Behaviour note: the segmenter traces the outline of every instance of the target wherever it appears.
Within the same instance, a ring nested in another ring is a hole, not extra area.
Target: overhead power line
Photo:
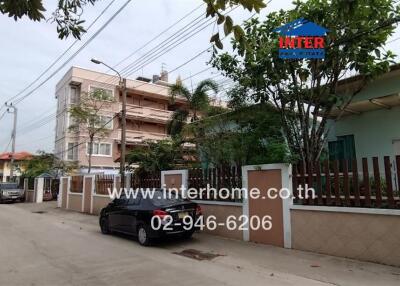
[[[7,112],[8,111],[4,111],[0,117],[0,120],[4,117]]]
[[[25,134],[43,126],[51,122],[56,116],[54,113],[34,122],[27,126],[22,129],[22,133]],[[169,27],[172,27],[177,24],[185,18],[186,18],[195,11],[199,9],[199,8],[204,5],[202,4],[195,9],[190,12],[183,17],[172,25]]]
[[[36,122],[23,131],[27,130],[27,132],[25,132],[25,134],[43,126],[51,122],[56,116],[55,114],[51,114],[46,118],[44,118]],[[208,51],[212,46],[211,44],[210,46],[198,53],[190,59],[171,70],[170,73],[171,73],[177,70],[183,66],[194,60],[200,56],[202,54]],[[143,84],[136,87],[137,88],[143,85],[148,84],[146,83]],[[232,9],[226,13],[229,13],[234,10]],[[249,19],[255,16],[255,14],[253,14]],[[208,67],[207,70],[211,69],[213,67]],[[226,37],[224,37],[222,40],[226,39]],[[183,80],[186,80],[190,78],[187,78]],[[195,76],[196,74],[192,75]]]
[[[165,49],[176,43],[200,27],[205,24],[209,21],[204,17],[205,13],[196,18],[194,22],[188,26],[182,28],[166,39],[154,47],[143,56],[133,62],[120,71],[127,75],[127,76],[138,67],[143,64],[150,59],[155,55],[159,54],[161,52]],[[198,31],[196,34],[201,31]]]
[[[199,17],[194,19],[194,26],[193,23],[188,27],[184,27],[180,29],[161,43],[154,47],[149,51],[145,53],[142,57],[134,61],[121,71],[121,73],[124,77],[128,77],[135,72],[142,69],[146,66],[153,62],[160,57],[183,43],[209,26],[214,23],[212,19],[203,18],[198,21]],[[226,15],[230,13],[239,6],[235,6],[224,14]],[[111,79],[105,82],[109,84],[113,84],[115,79],[111,77]]]
[[[62,57],[66,55],[80,40],[77,39],[48,66],[41,74],[22,90],[15,95],[10,98],[5,102],[7,102],[11,101],[23,93],[27,90],[37,82],[53,67],[62,59]],[[104,14],[115,1],[116,0],[112,0],[102,11],[93,21],[87,28],[86,30],[89,31],[93,26]]]
[[[214,23],[214,22],[211,18],[211,21],[207,21],[203,23],[203,24],[196,28],[197,30],[186,33],[182,35],[183,39],[177,40],[171,43],[165,47],[163,47],[163,50],[159,51],[159,52],[152,55],[151,56],[148,60],[141,64],[137,64],[137,65],[126,72],[127,76],[129,76],[153,62],[173,49],[194,36],[208,27]],[[230,13],[235,10],[238,6],[236,6],[226,13],[224,14],[226,15]],[[205,52],[204,50],[203,53]]]
[[[34,140],[31,141],[31,139],[29,142],[22,144],[17,144],[19,148],[24,147],[29,147],[27,146],[31,147],[32,145],[32,143],[36,143],[47,139],[51,138],[55,136],[53,133],[52,135],[44,137]]]
[[[28,125],[23,128],[19,130],[20,135],[29,133],[35,130],[36,129],[48,124],[53,121],[56,117],[56,113],[51,113],[53,114],[48,115],[45,117]]]
[[[115,68],[127,60],[147,46],[163,35],[175,26],[182,22],[185,19],[196,11],[204,5],[206,4],[204,2],[197,7],[188,13],[161,32],[154,37],[143,45],[132,52],[115,65],[112,67]]]
[[[15,101],[14,105],[18,104],[42,86],[55,75],[63,68],[91,42],[94,39],[107,27],[124,8],[128,5],[131,0],[127,0],[106,22],[81,46],[74,54],[73,54],[58,68],[52,73],[43,81],[37,86],[32,90],[25,95],[19,98]]]
[[[112,66],[115,69],[121,64],[143,49],[156,40],[162,36],[167,32],[180,23],[204,5],[206,4],[204,2],[197,7],[191,11],[186,14],[181,18],[177,21],[172,24],[164,30],[151,39],[141,46],[132,52],[127,56],[121,60],[116,64]],[[99,80],[102,77],[104,77],[104,75],[99,75],[99,76],[95,78],[95,81]],[[105,73],[107,74],[112,69],[108,69]],[[173,33],[176,34],[176,33],[177,32]],[[190,20],[193,21],[195,20]]]
[[[5,148],[4,149],[3,153],[7,152],[10,145],[12,141],[12,139],[11,137],[7,144]]]

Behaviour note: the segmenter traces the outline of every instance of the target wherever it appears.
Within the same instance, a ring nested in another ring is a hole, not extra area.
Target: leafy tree
[[[182,149],[178,143],[174,141],[170,140],[162,140],[157,142],[153,141],[146,141],[144,146],[139,147],[134,149],[127,154],[127,162],[131,165],[135,164],[139,165],[138,172],[146,171],[147,172],[152,172],[164,170],[169,170],[174,168],[177,164],[182,163]]]
[[[206,117],[201,120],[187,126],[187,133],[192,134],[190,141],[196,144],[200,156],[204,162],[210,163],[214,166],[257,164],[283,162],[287,162],[291,161],[288,149],[281,131],[281,127],[279,113],[271,106],[266,104],[264,105],[255,105],[247,107],[243,107],[234,111],[224,111],[218,115]]]
[[[362,89],[366,83],[389,69],[394,57],[393,53],[384,49],[385,42],[395,29],[394,24],[400,20],[399,6],[395,6],[393,1],[385,0],[356,0],[352,1],[342,0],[333,1],[310,0],[305,2],[295,1],[295,8],[287,11],[282,10],[268,14],[265,20],[253,19],[245,22],[245,47],[239,41],[233,38],[233,54],[224,53],[215,56],[212,61],[213,65],[235,81],[242,87],[242,92],[233,97],[239,105],[247,102],[258,103],[272,102],[280,114],[283,128],[292,154],[298,154],[303,162],[314,162],[319,159],[325,146],[326,134],[329,130],[327,126],[328,117],[333,108],[339,107],[342,111]],[[279,58],[278,49],[279,49],[278,36],[273,30],[300,17],[302,17],[330,30],[326,39],[326,52],[325,59],[296,59],[286,60]],[[346,95],[339,95],[339,80],[348,74],[358,73],[360,81],[356,89],[346,90]]]
[[[34,156],[28,160],[25,160],[22,164],[24,167],[25,172],[22,172],[22,177],[36,177],[44,173],[48,173],[57,176],[59,172],[64,173],[69,172],[77,167],[74,164],[67,162],[61,160],[51,153],[47,153],[44,151],[38,151],[38,155]]]
[[[81,35],[86,32],[86,31],[82,25],[85,21],[80,18],[83,13],[83,8],[89,4],[93,5],[99,0],[59,0],[56,8],[49,20],[57,24],[57,32],[61,40],[71,35],[75,38],[80,39]],[[25,16],[34,21],[41,21],[46,19],[43,13],[46,11],[42,0],[0,0],[0,13],[9,15],[7,17],[13,17],[15,22]]]
[[[207,79],[200,82],[192,92],[188,88],[184,86],[179,82],[175,84],[170,87],[170,99],[171,103],[175,102],[176,97],[180,96],[184,97],[187,101],[187,105],[186,105],[175,110],[169,123],[168,122],[167,130],[170,135],[174,136],[178,136],[181,132],[183,128],[189,120],[193,122],[199,119],[199,113],[206,112],[209,107],[209,97],[208,93],[212,91],[216,93],[218,92],[218,85],[214,80]]]
[[[73,121],[69,128],[73,132],[78,132],[87,133],[89,138],[88,147],[89,151],[88,158],[88,173],[91,173],[91,165],[93,150],[93,144],[96,139],[100,139],[105,137],[110,133],[111,129],[107,126],[111,121],[105,121],[105,118],[102,114],[105,110],[109,110],[114,100],[112,96],[103,89],[95,89],[94,91],[87,93],[82,93],[78,102],[70,108],[69,112]]]
[[[259,13],[262,8],[266,7],[265,0],[203,0],[207,5],[206,17],[215,17],[218,25],[223,25],[224,34],[227,36],[233,32],[235,40],[239,43],[244,47],[245,43],[245,34],[242,28],[238,25],[234,25],[233,19],[229,16],[223,15],[221,11],[225,11],[229,7],[240,5],[252,13],[253,10]],[[223,49],[223,44],[222,44],[219,32],[218,32],[212,36],[210,41],[215,44],[216,48]]]

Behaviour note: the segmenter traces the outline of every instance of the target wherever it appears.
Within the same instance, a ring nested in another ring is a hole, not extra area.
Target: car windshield
[[[152,203],[156,206],[164,206],[176,204],[185,202],[185,200],[180,197],[178,197],[174,194],[169,195],[169,193],[165,191],[161,191],[161,190],[155,192],[153,198],[151,199]]]
[[[18,184],[14,183],[2,183],[4,184],[0,184],[0,189],[6,190],[9,189],[18,189]]]

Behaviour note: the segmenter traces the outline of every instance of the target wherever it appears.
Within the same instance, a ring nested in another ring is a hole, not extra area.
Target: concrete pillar
[[[114,177],[114,181],[113,188],[116,188],[118,191],[121,187],[121,176],[119,175],[115,175]]]
[[[83,183],[82,203],[82,212],[86,213],[90,213],[91,212],[91,208],[94,190],[95,184],[95,175],[86,175],[88,176],[84,176]]]
[[[38,203],[42,203],[43,202],[44,184],[44,178],[36,178],[35,191],[34,202]]]
[[[23,187],[25,199],[26,203],[28,200],[28,180],[29,180],[28,178],[24,178],[24,183]]]
[[[131,181],[132,173],[126,173],[125,176],[125,186],[128,191],[131,187]]]
[[[63,186],[63,182],[61,177],[60,179],[59,188],[57,198],[57,207],[60,208],[62,207],[62,198]]]
[[[58,197],[58,207],[63,208],[67,208],[68,192],[70,184],[70,177],[61,177],[60,179],[60,183]]]

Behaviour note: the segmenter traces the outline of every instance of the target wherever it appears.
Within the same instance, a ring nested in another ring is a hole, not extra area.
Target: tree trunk
[[[91,170],[91,162],[93,150],[93,146],[94,136],[90,136],[89,146],[89,150],[88,165],[88,174],[90,174]]]

